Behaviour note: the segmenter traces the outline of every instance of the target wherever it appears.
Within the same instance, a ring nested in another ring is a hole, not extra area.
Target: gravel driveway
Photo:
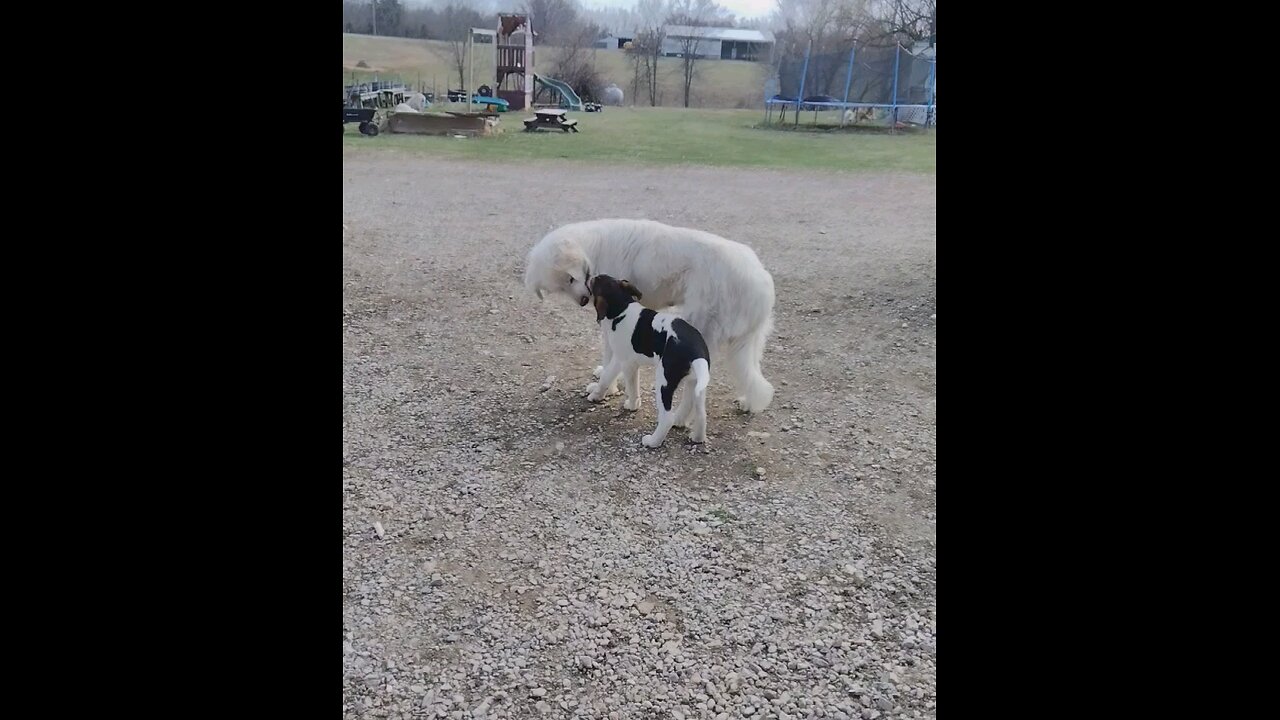
[[[725,168],[615,168],[575,164],[467,163],[349,148],[343,160],[343,707],[346,718],[936,718],[935,410],[936,388],[936,181],[934,176],[807,173]],[[599,340],[592,309],[527,297],[519,280],[526,251],[544,232],[563,223],[606,216],[645,217],[708,230],[753,246],[776,280],[776,330],[762,365],[777,391],[772,408],[757,417],[736,414],[728,384],[712,381],[707,445],[689,446],[678,428],[658,451],[639,445],[656,420],[649,388],[637,414],[620,411],[621,397],[591,406],[581,392],[598,360]]]

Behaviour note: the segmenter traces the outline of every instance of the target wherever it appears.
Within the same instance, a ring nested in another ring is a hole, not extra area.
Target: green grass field
[[[603,113],[571,113],[579,122],[580,133],[522,132],[523,111],[503,115],[504,133],[494,137],[464,139],[384,133],[373,139],[360,136],[354,124],[346,127],[344,148],[386,150],[501,161],[566,159],[579,161],[807,168],[856,171],[897,171],[931,173],[936,171],[936,135],[935,131],[888,134],[861,130],[803,131],[813,118],[812,114],[801,115],[801,131],[762,129],[764,68],[758,64],[732,61],[704,61],[694,93],[694,105],[710,107],[748,107],[757,109],[733,110],[633,107],[609,108]],[[343,34],[343,80],[397,77],[413,85],[435,81],[438,94],[458,84],[448,59],[448,42]],[[622,85],[630,103],[630,68],[623,53],[599,50],[596,57],[603,79]],[[666,57],[660,79],[661,101],[668,106],[680,103],[678,60]],[[475,83],[491,82],[493,65],[492,48],[476,47]],[[538,49],[538,64],[545,67],[557,48]],[[838,124],[837,112],[824,112],[819,120]],[[458,105],[437,105],[435,109],[464,109]],[[363,60],[369,69],[353,70]]]
[[[525,133],[520,122],[526,113],[516,112],[502,115],[504,132],[493,137],[460,138],[383,133],[371,138],[360,135],[354,123],[345,127],[344,148],[469,158],[502,162],[564,159],[590,162],[774,167],[856,171],[893,171],[928,173],[936,172],[936,131],[905,132],[894,135],[882,132],[848,131],[795,131],[757,128],[763,119],[763,111],[656,108],[608,108],[604,113],[572,113],[581,131],[577,134],[545,131]],[[801,127],[813,117],[802,115]],[[827,112],[833,122],[839,116]]]

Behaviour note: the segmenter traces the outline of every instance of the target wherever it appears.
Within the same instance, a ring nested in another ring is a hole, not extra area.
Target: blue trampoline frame
[[[771,107],[780,104],[781,108],[779,124],[784,123],[788,106],[795,106],[795,120],[792,126],[798,126],[800,112],[807,108],[815,108],[815,123],[817,110],[822,108],[855,109],[869,108],[890,110],[892,115],[890,128],[896,130],[898,123],[898,110],[904,108],[925,110],[925,127],[932,126],[935,118],[935,84],[936,58],[929,61],[929,78],[927,83],[929,99],[926,105],[898,103],[898,79],[900,55],[903,49],[900,43],[895,46],[892,102],[888,104],[849,102],[848,97],[852,85],[854,63],[856,56],[856,44],[850,51],[843,102],[804,102],[804,93],[812,47],[811,41],[806,50],[800,80],[799,90],[795,99],[783,99],[765,98],[765,125],[771,124]],[[844,127],[844,120],[842,115],[840,127]]]

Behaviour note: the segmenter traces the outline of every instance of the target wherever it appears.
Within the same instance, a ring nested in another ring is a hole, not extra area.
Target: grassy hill
[[[343,34],[343,82],[371,79],[375,73],[384,78],[397,76],[416,87],[420,82],[430,89],[434,83],[437,94],[458,86],[457,73],[452,64],[450,43],[402,38]],[[698,62],[699,76],[694,82],[691,106],[706,108],[763,108],[763,85],[768,70],[761,64],[736,61],[706,60]],[[642,98],[632,98],[632,69],[626,55],[620,51],[596,50],[596,65],[605,83],[613,82],[623,89],[628,103],[647,104],[646,91],[641,87]],[[660,62],[659,85],[659,104],[665,106],[681,106],[680,59],[662,58]],[[494,85],[494,53],[491,45],[476,45],[474,83]],[[536,70],[543,68],[549,71],[558,48],[540,47],[536,49]],[[356,68],[361,61],[369,68]]]

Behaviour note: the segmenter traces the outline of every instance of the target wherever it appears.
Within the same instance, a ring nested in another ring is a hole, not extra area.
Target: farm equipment
[[[376,108],[356,108],[343,106],[343,125],[353,122],[357,122],[359,130],[362,134],[369,136],[376,136],[379,131],[378,125],[374,120]]]
[[[374,82],[345,86],[343,90],[343,124],[357,122],[361,133],[368,136],[377,136],[381,118],[374,117],[381,111],[387,112],[403,103],[408,103],[414,94],[408,86],[398,82]]]

